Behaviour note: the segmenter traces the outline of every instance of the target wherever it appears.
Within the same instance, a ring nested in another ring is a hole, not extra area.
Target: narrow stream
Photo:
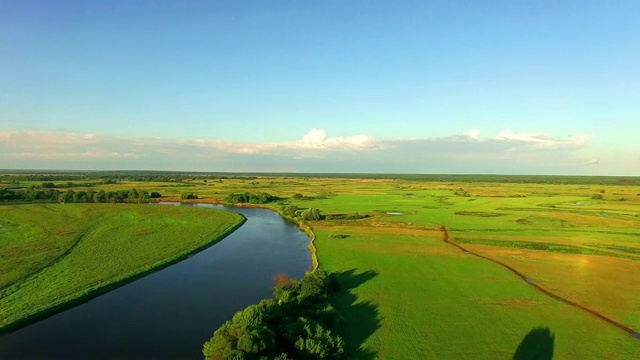
[[[287,222],[274,211],[252,208],[225,208],[218,206],[201,204],[196,206],[230,210],[243,214],[247,219],[244,225],[220,242],[190,258],[98,297],[90,301],[13,332],[0,336],[0,359],[144,359],[202,359],[201,346],[225,320],[229,320],[236,311],[271,296],[272,278],[277,272],[284,272],[294,278],[300,278],[312,267],[308,248],[309,238],[293,224]]]

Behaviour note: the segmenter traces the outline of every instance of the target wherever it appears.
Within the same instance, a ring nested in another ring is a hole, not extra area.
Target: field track
[[[538,291],[556,300],[560,301],[585,312],[602,320],[628,333],[636,339],[640,340],[640,333],[631,328],[616,321],[598,312],[583,306],[572,301],[559,296],[551,292],[537,284],[531,279],[512,267],[499,261],[470,251],[460,245],[450,241],[448,231],[444,225],[439,228],[443,234],[443,241],[448,244],[453,246],[468,254],[493,262],[507,269],[519,277]]]
[[[73,252],[73,251],[79,244],[83,239],[85,235],[80,235],[77,239],[66,251],[50,261],[48,264],[41,269],[25,276],[14,283],[7,284],[0,288],[0,293],[2,295],[4,290],[12,286],[18,285],[25,282],[31,278],[35,278],[39,274],[45,271],[49,267],[58,263],[66,257]],[[51,238],[53,236],[50,230],[43,226],[43,228],[47,234],[47,238]]]

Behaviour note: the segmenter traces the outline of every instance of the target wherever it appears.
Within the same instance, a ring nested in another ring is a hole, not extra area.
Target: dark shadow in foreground
[[[516,351],[513,357],[513,360],[549,360],[553,359],[555,335],[547,328],[538,327],[531,330],[523,339]]]
[[[344,318],[346,323],[341,335],[344,339],[349,359],[363,359],[367,360],[376,358],[376,352],[368,349],[363,349],[362,346],[367,339],[381,326],[380,322],[378,306],[370,301],[358,301],[358,297],[350,291],[354,289],[378,275],[378,273],[370,270],[356,274],[356,269],[351,269],[340,272],[334,272],[333,274],[340,288],[338,292],[334,293],[331,300],[332,304]]]

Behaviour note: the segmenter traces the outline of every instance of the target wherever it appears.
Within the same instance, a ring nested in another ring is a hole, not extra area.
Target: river
[[[201,204],[195,206],[231,210],[242,214],[248,219],[241,227],[220,242],[183,261],[116,289],[80,305],[0,337],[0,359],[86,359],[90,358],[111,359],[202,359],[201,345],[211,337],[214,331],[237,311],[260,300],[271,296],[272,278],[277,272],[284,272],[294,278],[301,278],[311,267],[311,258],[308,250],[309,238],[294,225],[270,210],[253,208],[224,208],[220,206]]]

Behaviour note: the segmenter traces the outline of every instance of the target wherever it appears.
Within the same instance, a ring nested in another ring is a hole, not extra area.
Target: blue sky
[[[4,1],[0,2],[0,155],[0,168],[91,169],[156,169],[160,170],[469,173],[640,175],[640,26],[640,5],[635,1],[269,1]]]

